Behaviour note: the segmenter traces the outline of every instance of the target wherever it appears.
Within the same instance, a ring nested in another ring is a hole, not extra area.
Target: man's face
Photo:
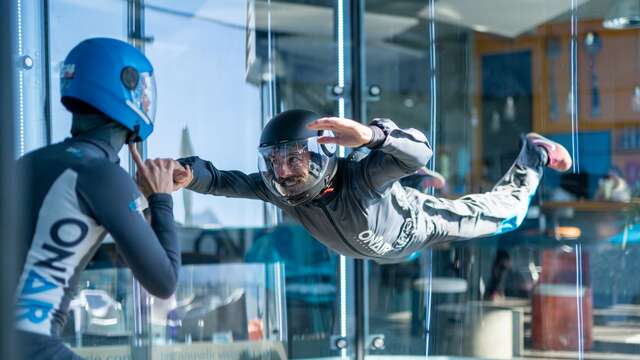
[[[309,170],[310,154],[305,148],[295,150],[289,149],[289,151],[274,151],[269,158],[269,160],[273,168],[276,182],[288,193],[294,194],[300,192],[299,189],[305,185],[309,176]]]
[[[155,84],[152,75],[148,73],[142,73],[135,89],[132,91],[134,100],[139,110],[141,110],[153,123],[155,114],[155,103],[154,105],[155,97]]]

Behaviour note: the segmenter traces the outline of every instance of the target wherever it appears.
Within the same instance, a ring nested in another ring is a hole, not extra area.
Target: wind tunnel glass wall
[[[156,68],[160,98],[155,132],[148,142],[148,153],[154,157],[182,157],[196,155],[211,162],[220,170],[239,170],[249,174],[257,171],[257,147],[262,126],[277,112],[294,108],[305,108],[324,114],[338,114],[338,96],[328,92],[338,81],[338,62],[333,4],[297,4],[285,2],[256,1],[240,2],[195,1],[189,2],[147,1],[145,5],[145,36],[154,39],[145,45],[146,52]],[[273,225],[261,201],[216,197],[183,191],[174,197],[176,220],[181,223],[184,260],[203,272],[206,263],[224,263],[215,269],[224,275],[228,263],[275,263],[282,267],[282,292],[275,294],[286,301],[278,318],[283,328],[273,328],[272,309],[246,317],[251,331],[247,336],[235,334],[226,338],[209,334],[197,340],[210,350],[229,344],[258,346],[261,341],[275,341],[286,351],[287,357],[304,358],[339,354],[339,350],[331,346],[332,339],[340,334],[339,273],[337,257],[297,226],[281,225],[271,229],[260,229],[263,224]],[[152,347],[183,346],[196,341],[192,335],[169,338],[153,336]],[[183,294],[179,290],[175,304],[203,301]],[[220,296],[216,288],[204,287],[199,292],[210,296]],[[270,279],[265,291],[276,292]],[[268,358],[268,354],[251,354]],[[273,307],[274,300],[266,300]]]
[[[638,125],[640,120],[640,31],[634,28],[613,29],[604,25],[607,20],[618,19],[617,27],[638,13],[637,2],[588,0],[524,2],[444,0],[406,3],[366,1],[365,24],[366,118],[389,117],[404,127],[422,129],[432,143],[435,156],[428,165],[446,178],[446,185],[438,188],[436,179],[425,177],[404,184],[449,199],[490,190],[510,167],[520,151],[521,135],[534,131],[564,145],[573,156],[573,166],[564,174],[545,168],[542,183],[531,200],[529,211],[517,230],[484,238],[438,244],[411,261],[397,265],[368,264],[367,355],[455,356],[486,359],[585,357],[636,358],[640,353],[640,287],[634,276],[640,255],[638,198],[640,194]]]
[[[488,191],[518,156],[520,134],[535,131],[563,144],[573,156],[574,166],[564,175],[547,169],[520,229],[497,236],[463,242],[441,244],[403,264],[381,266],[368,263],[368,287],[361,289],[368,298],[365,344],[368,355],[434,355],[482,358],[586,357],[633,358],[639,356],[639,287],[633,276],[638,262],[638,127],[640,103],[640,35],[636,29],[614,29],[633,19],[634,1],[573,0],[526,2],[446,0],[413,2],[366,1],[364,19],[364,122],[374,117],[390,117],[402,127],[414,127],[427,133],[436,154],[429,166],[442,174],[447,186],[433,190],[433,178],[412,185],[452,200],[467,193]],[[256,2],[256,55],[254,65],[247,67],[247,3],[146,1],[146,51],[156,66],[159,92],[157,131],[147,145],[150,157],[178,157],[193,152],[224,169],[256,170],[255,147],[262,125],[274,112],[298,106],[329,114],[340,113],[340,69],[335,18],[337,3]],[[207,264],[223,262],[284,262],[288,357],[301,358],[338,355],[330,342],[340,331],[336,259],[310,237],[296,256],[289,241],[309,235],[298,229],[286,234],[255,229],[266,222],[260,202],[176,195],[176,220],[183,224],[187,264],[210,275],[220,270]],[[71,118],[58,103],[58,66],[69,49],[83,37],[108,36],[126,40],[126,1],[113,2],[49,1],[52,137],[57,142],[66,136]],[[100,290],[127,313],[127,291],[116,288],[127,280],[126,270],[102,269],[102,281],[88,279],[79,294],[88,299],[86,290]],[[197,271],[187,268],[173,307],[195,299],[189,291],[222,301],[242,299],[195,281]],[[167,349],[187,343],[188,336],[167,330],[174,322],[167,315],[146,323],[150,344]],[[124,332],[107,331],[97,343],[90,336],[78,338],[73,331],[65,339],[72,347],[131,344],[129,314],[124,315]],[[191,334],[190,340],[228,345],[234,329],[208,331]],[[272,335],[265,322],[255,322],[258,309],[245,300],[247,331],[262,327],[263,340]],[[265,279],[264,292],[254,291],[256,284],[235,284],[248,298],[279,294]],[[273,314],[274,321],[283,317],[265,307],[263,314]],[[349,83],[349,67],[342,68]]]
[[[215,356],[266,358],[304,358],[339,355],[341,350],[332,345],[347,322],[348,313],[340,304],[348,301],[339,288],[340,280],[347,276],[336,255],[325,248],[300,227],[288,224],[265,229],[264,224],[273,225],[262,202],[203,195],[182,191],[174,195],[174,211],[183,253],[183,264],[177,293],[167,301],[136,292],[135,282],[113,243],[103,245],[84,273],[78,295],[72,301],[73,317],[67,324],[63,341],[84,357],[104,355],[161,358],[178,354],[207,354]],[[349,106],[345,80],[349,58],[343,47],[342,59],[339,55],[335,4],[300,4],[260,1],[191,1],[187,2],[145,1],[143,9],[144,26],[143,49],[153,64],[158,88],[158,105],[154,132],[146,143],[148,158],[174,158],[197,155],[222,169],[256,172],[258,140],[263,124],[277,112],[297,107],[337,116]],[[135,34],[127,34],[127,23],[136,20],[123,0],[87,4],[58,0],[49,2],[49,27],[52,143],[67,137],[72,118],[59,102],[59,67],[69,49],[86,37],[112,37],[132,42]],[[127,166],[128,154],[123,151],[121,165]],[[337,91],[341,72],[343,89]]]
[[[145,45],[145,52],[154,66],[157,79],[159,97],[155,131],[148,141],[148,153],[150,157],[175,158],[197,156],[210,161],[219,169],[241,170],[246,173],[256,172],[257,157],[256,150],[262,125],[261,101],[270,101],[262,98],[259,85],[247,77],[246,40],[247,7],[244,2],[228,3],[192,1],[187,2],[147,1],[145,5],[145,33],[149,40]],[[211,227],[232,226],[260,226],[264,223],[262,203],[255,200],[233,199],[196,194],[192,192],[181,192],[174,195],[174,211],[177,221],[188,226],[194,225]],[[266,44],[256,42],[253,51],[266,51]]]

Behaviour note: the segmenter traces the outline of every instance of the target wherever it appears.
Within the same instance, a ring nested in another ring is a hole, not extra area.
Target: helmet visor
[[[135,88],[131,90],[131,101],[128,101],[129,106],[139,113],[145,121],[149,124],[153,123],[155,120],[156,104],[156,88],[155,79],[152,73],[148,72],[140,73],[140,77]]]
[[[335,151],[335,145],[318,144],[318,137],[312,137],[307,139],[269,146],[259,147],[259,170],[265,184],[275,195],[286,198],[300,195],[308,191],[324,179],[327,171],[330,158]]]

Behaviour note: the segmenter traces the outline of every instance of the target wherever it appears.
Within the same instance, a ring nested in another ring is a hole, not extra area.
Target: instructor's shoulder
[[[80,177],[86,185],[99,187],[104,190],[111,190],[110,187],[114,187],[114,190],[131,190],[138,189],[131,175],[127,172],[119,165],[104,159],[93,159],[84,163],[82,167],[79,170]]]

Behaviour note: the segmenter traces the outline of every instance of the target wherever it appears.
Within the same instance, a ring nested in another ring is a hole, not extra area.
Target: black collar
[[[101,151],[108,160],[109,161],[117,164],[120,162],[120,158],[118,156],[118,152],[108,143],[106,141],[84,137],[71,137],[73,138],[68,138],[64,141],[71,144],[76,143],[89,144]]]

